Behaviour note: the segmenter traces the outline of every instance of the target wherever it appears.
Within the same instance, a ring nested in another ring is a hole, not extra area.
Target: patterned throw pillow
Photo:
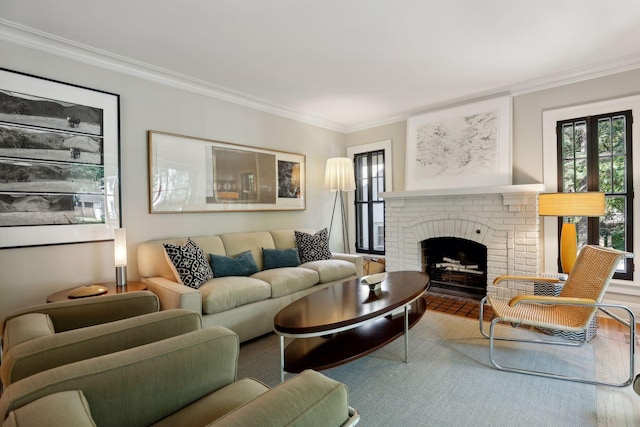
[[[251,251],[248,250],[233,257],[211,254],[209,254],[211,266],[215,277],[240,276],[249,276],[259,271]]]
[[[208,280],[213,279],[213,273],[209,264],[202,250],[189,238],[184,246],[169,244],[163,244],[164,249],[167,256],[172,263],[183,284],[190,287],[197,289]]]
[[[294,231],[295,235],[298,252],[301,263],[320,260],[331,259],[332,257],[329,247],[328,232],[326,228],[325,228],[312,235],[304,232]]]

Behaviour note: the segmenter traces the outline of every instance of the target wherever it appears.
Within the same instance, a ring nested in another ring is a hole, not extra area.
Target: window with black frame
[[[589,243],[631,252],[633,248],[633,187],[632,148],[632,111],[625,111],[579,118],[558,122],[556,130],[558,147],[558,174],[559,192],[572,192],[599,191],[605,193],[605,216],[593,218],[582,217],[568,218],[559,218],[559,227],[564,222],[576,222],[579,248]],[[613,278],[633,280],[632,259],[621,262]]]
[[[354,154],[356,187],[355,196],[356,228],[356,252],[362,253],[383,255],[385,251],[384,232],[384,202],[378,194],[385,191],[385,150],[379,150]]]

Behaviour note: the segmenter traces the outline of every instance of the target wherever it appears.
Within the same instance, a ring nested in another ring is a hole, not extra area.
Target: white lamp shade
[[[123,228],[115,228],[114,231],[114,258],[115,266],[118,267],[127,266],[127,259],[126,236],[126,230]]]
[[[333,191],[341,190],[344,191],[348,191],[355,190],[355,182],[353,162],[350,158],[344,157],[340,157],[336,158],[329,158],[326,163],[325,182],[325,189]]]

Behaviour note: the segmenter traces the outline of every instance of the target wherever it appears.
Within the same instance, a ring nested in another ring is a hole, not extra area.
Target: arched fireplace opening
[[[428,239],[421,242],[422,250],[423,270],[430,276],[431,282],[430,292],[434,292],[470,298],[479,300],[486,296],[487,290],[487,246],[471,240],[453,237],[438,237]]]

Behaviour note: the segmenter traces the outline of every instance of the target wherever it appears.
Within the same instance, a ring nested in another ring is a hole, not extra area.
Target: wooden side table
[[[129,281],[126,286],[117,286],[115,282],[104,283],[96,284],[107,288],[107,292],[93,297],[99,297],[103,295],[110,295],[129,292],[139,291],[147,289],[147,285],[143,282]],[[66,289],[52,294],[47,297],[47,303],[70,300],[78,298],[69,298],[69,293],[79,287],[77,286],[72,288]],[[83,297],[87,299],[91,297]]]

